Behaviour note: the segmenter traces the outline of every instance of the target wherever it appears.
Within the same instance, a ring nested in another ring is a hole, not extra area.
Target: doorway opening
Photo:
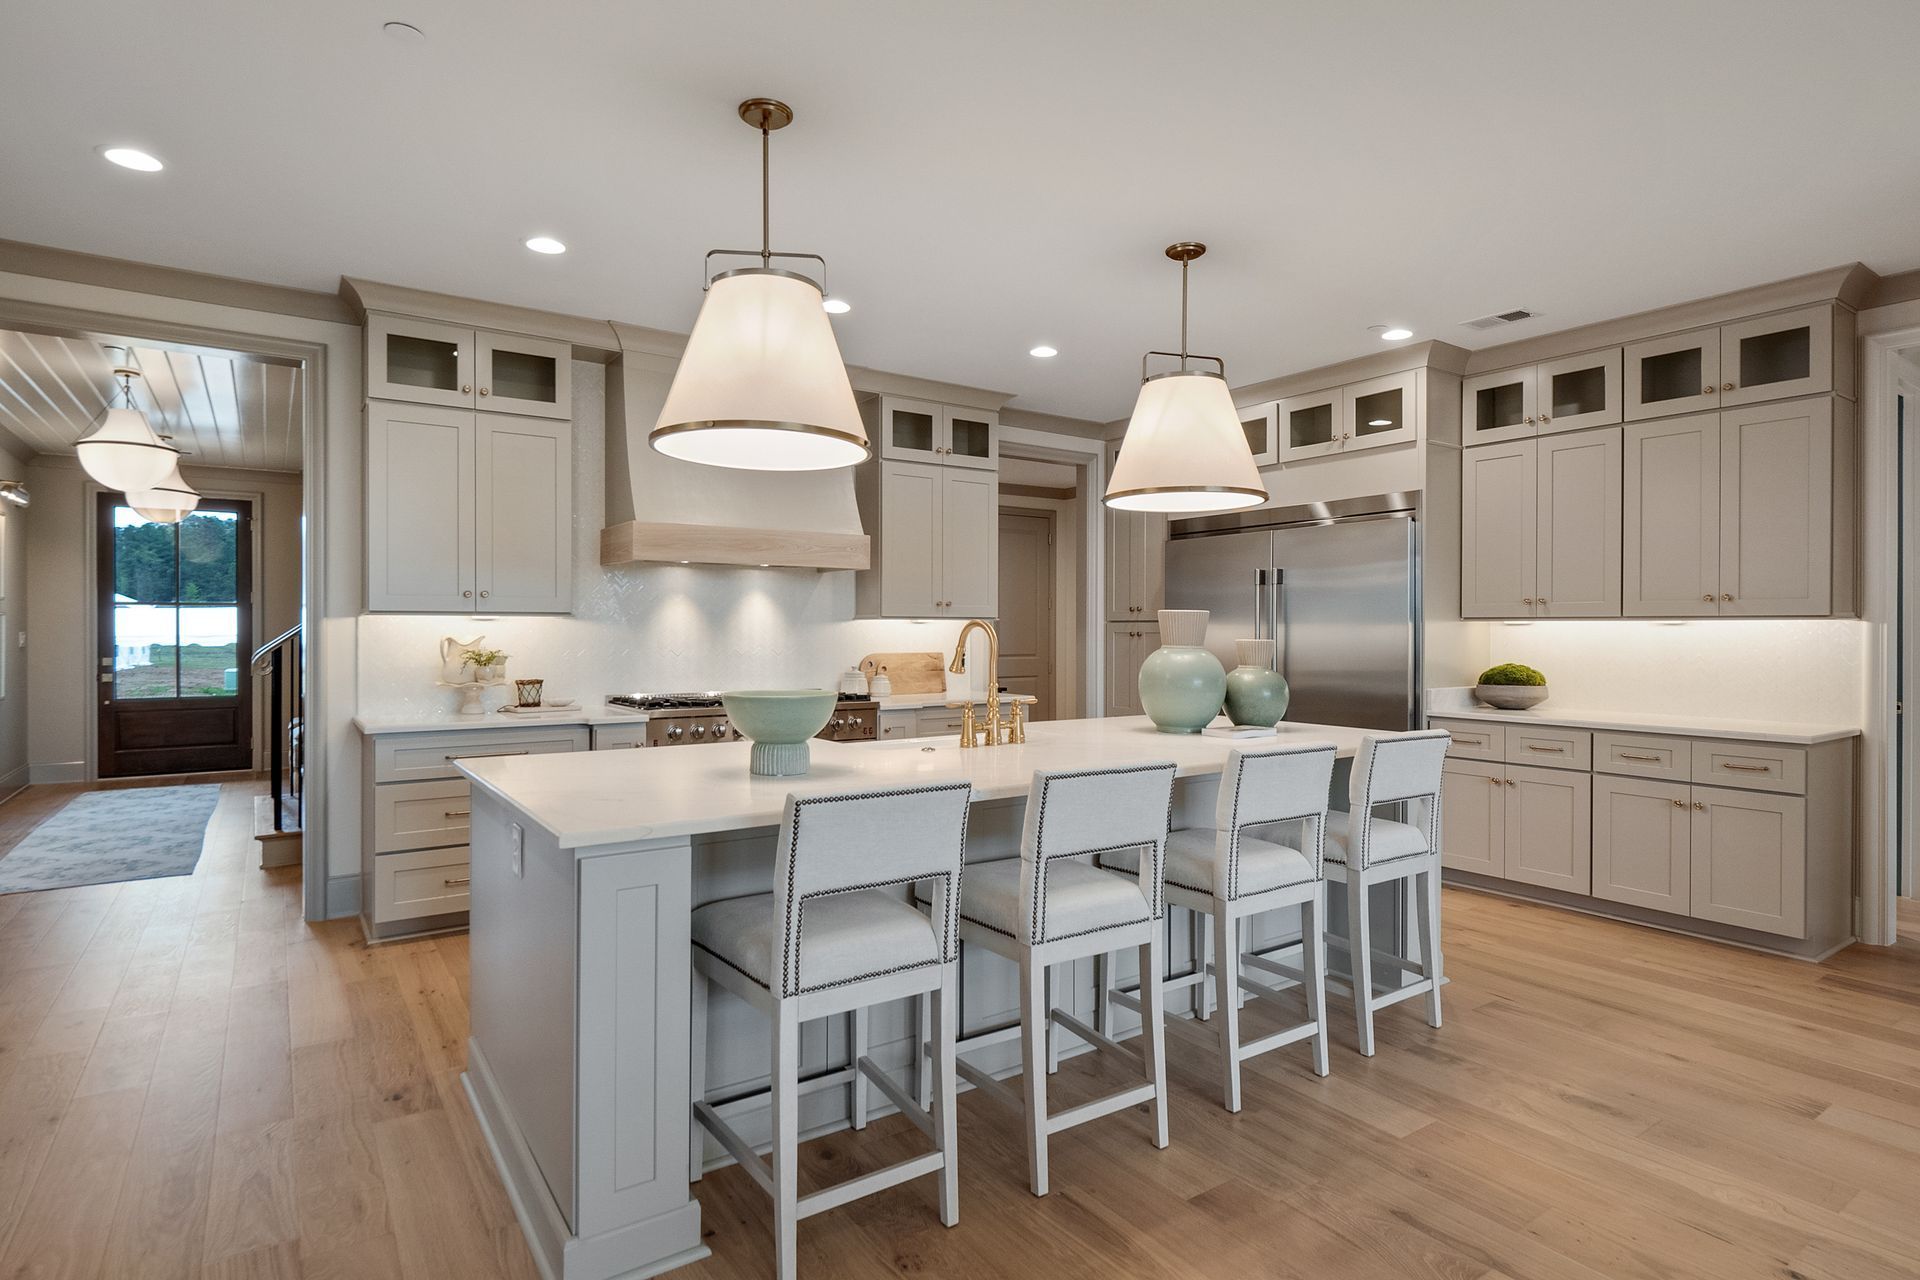
[[[1093,667],[1087,648],[1088,543],[1084,532],[1087,494],[1095,491],[1090,476],[1091,456],[1029,443],[1012,444],[1003,439],[1001,450],[999,529],[999,630],[1001,647],[1001,683],[1011,692],[1035,697],[1029,716],[1036,720],[1074,719],[1093,714],[1086,684]]]

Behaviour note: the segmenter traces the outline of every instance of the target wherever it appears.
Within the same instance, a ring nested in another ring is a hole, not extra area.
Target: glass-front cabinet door
[[[1705,411],[1721,406],[1721,330],[1714,326],[1627,345],[1623,352],[1626,421],[1633,421]]]
[[[482,330],[475,335],[477,407],[498,412],[557,418],[571,418],[571,347],[567,343]]]
[[[1278,414],[1277,401],[1238,410],[1244,435],[1257,467],[1274,465],[1279,459],[1279,448],[1277,424]]]
[[[1824,304],[1720,327],[1721,376],[1721,405],[1729,406],[1828,392],[1833,388],[1833,308]]]
[[[1560,358],[1537,366],[1538,431],[1543,434],[1618,423],[1622,420],[1621,351],[1617,348]]]
[[[403,317],[368,314],[366,332],[366,360],[368,395],[374,398],[465,408],[475,404],[476,336],[472,329]]]
[[[1536,367],[1526,367],[1478,375],[1462,380],[1462,443],[1468,446],[1529,438],[1536,434],[1537,415]]]
[[[943,411],[943,459],[949,463],[986,469],[997,468],[997,415],[988,412],[968,409],[947,408]]]
[[[1342,421],[1345,406],[1342,389],[1337,389],[1282,399],[1275,406],[1280,460],[1289,462],[1328,454],[1340,450],[1346,429]]]
[[[1407,371],[1348,385],[1343,391],[1344,448],[1350,450],[1412,442],[1416,437],[1416,413],[1417,371]]]
[[[942,460],[942,407],[932,403],[881,396],[878,412],[878,451],[882,457],[899,460],[936,463]]]

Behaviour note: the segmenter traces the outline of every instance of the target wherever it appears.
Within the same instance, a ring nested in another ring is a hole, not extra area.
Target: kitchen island
[[[768,890],[785,797],[966,778],[975,788],[966,849],[969,862],[1016,856],[1033,772],[1168,760],[1176,762],[1175,825],[1211,825],[1220,772],[1231,747],[1332,741],[1344,761],[1357,751],[1361,731],[1332,726],[1282,725],[1280,737],[1239,740],[1159,734],[1144,717],[1035,723],[1025,744],[963,750],[952,739],[813,744],[811,773],[794,779],[753,777],[746,742],[650,751],[470,759],[459,764],[472,787],[471,1024],[466,1083],[534,1255],[552,1280],[605,1280],[654,1274],[704,1257],[698,1203],[690,1193],[690,913],[698,903]],[[713,1097],[742,1099],[730,1115],[751,1140],[765,1127],[754,1092],[769,1068],[763,1020],[717,991],[709,1011],[706,1079]],[[1017,1005],[1013,978],[993,956],[968,954],[963,963],[962,1012],[968,1029],[1000,1020]],[[905,1002],[874,1014],[871,1056],[894,1070],[911,1063],[911,1013]],[[803,1053],[813,1069],[846,1064],[842,1019],[803,1028]],[[844,1090],[809,1093],[801,1119],[803,1136],[845,1124]],[[1080,1009],[1091,1005],[1091,971],[1085,966],[1067,997]],[[1297,924],[1284,919],[1262,941],[1277,946]]]

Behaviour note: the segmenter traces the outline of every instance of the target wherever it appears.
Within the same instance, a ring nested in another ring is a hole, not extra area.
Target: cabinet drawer
[[[587,750],[589,732],[582,726],[520,730],[476,730],[381,736],[374,741],[374,779],[376,783],[424,781],[458,777],[455,760],[501,755],[520,755]]]
[[[379,854],[465,844],[470,840],[470,785],[464,778],[454,779],[376,786],[372,791],[375,852]]]
[[[373,920],[374,924],[467,911],[470,898],[470,851],[466,845],[451,848],[379,855],[374,859]]]
[[[1506,726],[1497,724],[1430,717],[1430,728],[1447,730],[1452,736],[1447,753],[1449,758],[1500,761],[1505,760]]]
[[[593,750],[640,748],[646,745],[647,725],[643,723],[593,726],[591,733]]]
[[[1592,762],[1592,733],[1588,730],[1546,726],[1542,727],[1508,725],[1506,729],[1506,759],[1511,763],[1588,771]]]
[[[1747,742],[1695,740],[1692,745],[1692,781],[1699,783],[1801,795],[1806,790],[1806,762],[1804,748]]]
[[[955,735],[959,733],[963,724],[963,712],[958,709],[922,709],[917,715],[915,736],[921,737]],[[984,720],[984,709],[975,712],[979,720]]]
[[[1693,744],[1688,739],[1659,735],[1600,731],[1593,734],[1593,768],[1594,772],[1669,781],[1685,782],[1691,779],[1693,766],[1691,752]]]

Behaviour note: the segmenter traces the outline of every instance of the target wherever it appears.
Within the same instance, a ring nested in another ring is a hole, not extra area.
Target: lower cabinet
[[[1587,893],[1590,882],[1592,780],[1586,773],[1475,760],[1449,760],[1443,772],[1442,866],[1577,893]]]
[[[1806,935],[1806,801],[1802,797],[1751,793],[1707,787],[1692,788],[1692,914],[1695,918],[1796,937]]]
[[[1442,867],[1497,877],[1505,876],[1505,766],[1499,763],[1448,758],[1443,770]]]
[[[1126,623],[1109,623],[1106,630],[1105,665],[1104,714],[1110,716],[1143,715],[1138,689],[1139,672],[1146,658],[1160,645],[1158,624]]]
[[[878,717],[878,730],[880,739],[905,739],[917,736],[917,723],[918,711],[905,709],[903,710],[880,710]]]
[[[1691,788],[1684,784],[1603,775],[1594,778],[1593,817],[1592,893],[1596,898],[1685,915],[1691,912]]]

